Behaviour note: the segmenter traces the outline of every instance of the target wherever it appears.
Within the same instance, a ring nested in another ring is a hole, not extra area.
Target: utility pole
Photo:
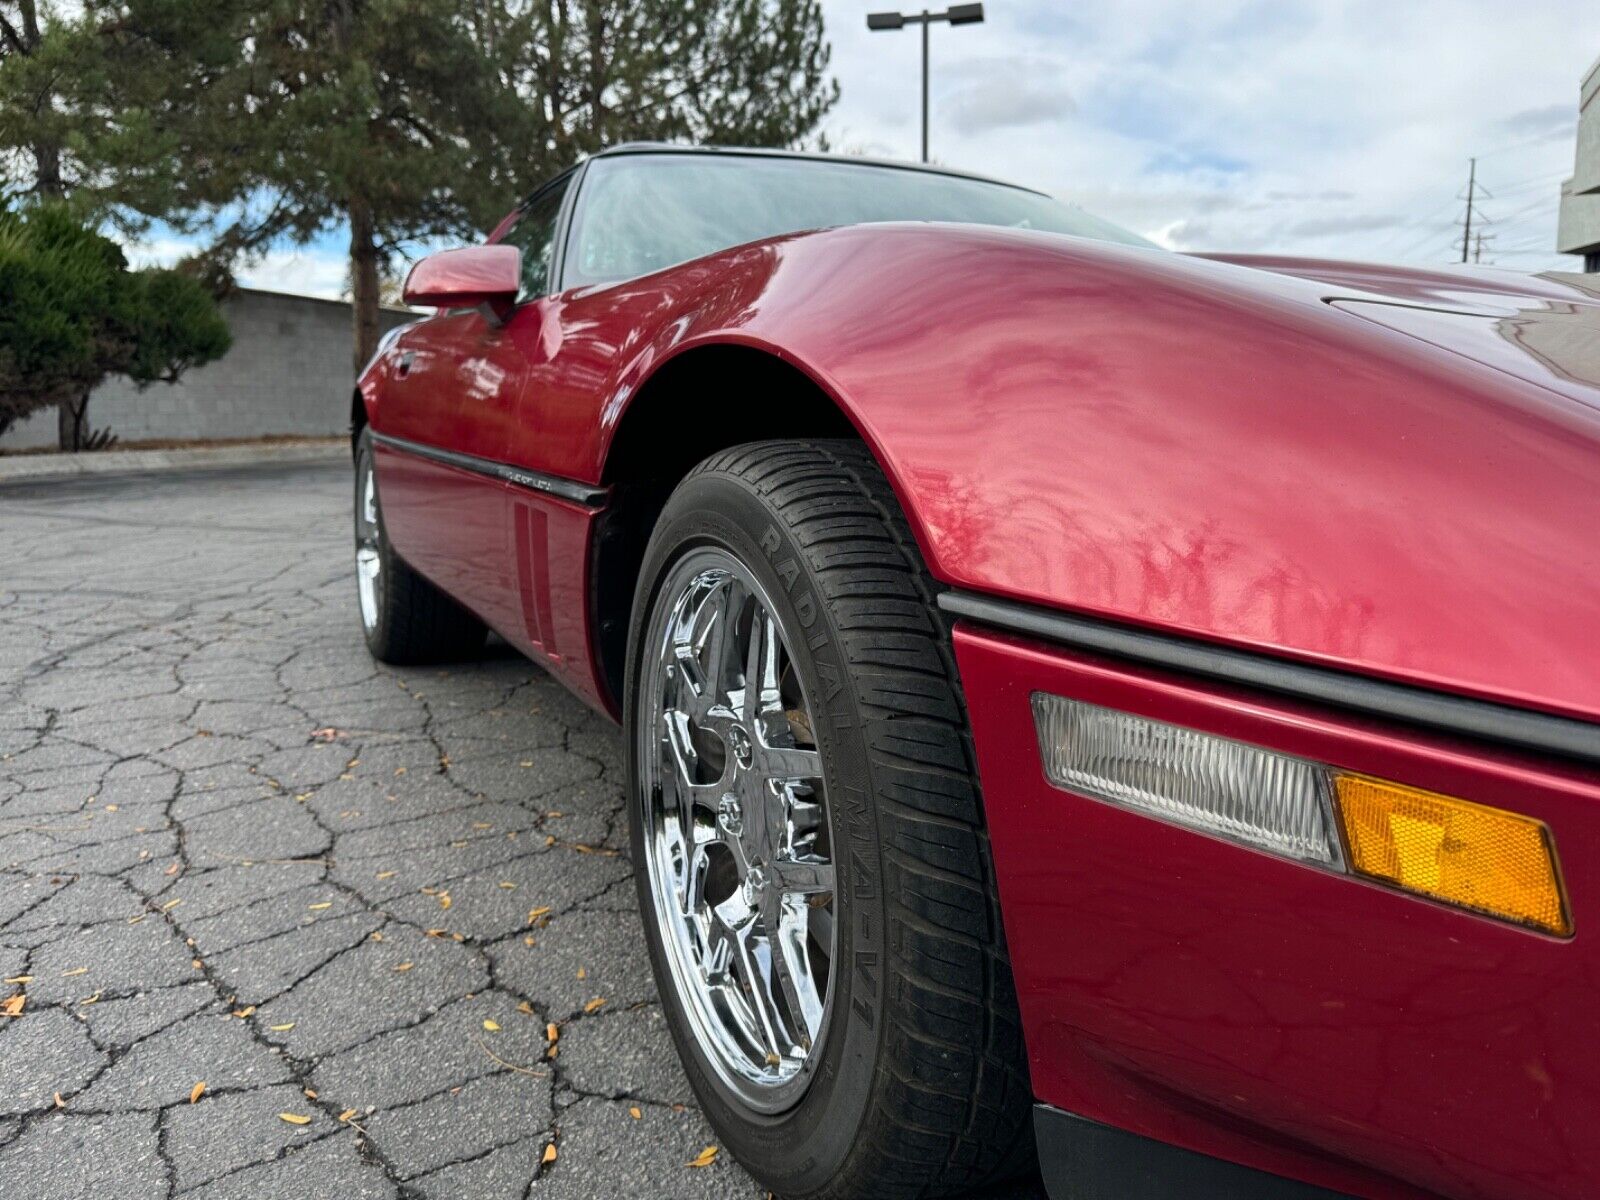
[[[881,12],[867,14],[868,29],[873,31],[902,29],[906,24],[921,24],[922,71],[921,82],[921,162],[929,162],[929,26],[936,21],[945,21],[953,26],[967,24],[981,23],[984,19],[982,3],[954,4],[945,12],[931,12],[925,9],[919,13]]]
[[[1461,260],[1462,264],[1468,262],[1468,253],[1472,232],[1472,224],[1475,189],[1475,177],[1476,157],[1469,159],[1469,180],[1466,198],[1466,209]]]

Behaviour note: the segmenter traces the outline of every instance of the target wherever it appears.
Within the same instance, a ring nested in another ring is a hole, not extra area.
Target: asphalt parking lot
[[[360,642],[350,564],[347,467],[305,466],[91,479],[0,488],[0,980],[0,1099],[0,1196],[45,1200],[82,1196],[232,1198],[752,1197],[762,1194],[738,1165],[721,1153],[677,1066],[640,941],[622,811],[618,734],[525,660],[503,651],[457,667],[398,670],[375,665]],[[1005,1190],[1006,1200],[1043,1195],[1026,1186]]]

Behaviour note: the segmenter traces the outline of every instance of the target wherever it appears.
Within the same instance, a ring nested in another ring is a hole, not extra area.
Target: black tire
[[[648,546],[634,603],[625,689],[630,821],[646,938],[667,1019],[691,1084],[722,1142],[762,1185],[783,1197],[810,1199],[947,1197],[1032,1168],[1031,1093],[966,712],[949,636],[934,602],[936,590],[885,477],[860,443],[770,441],[733,447],[696,466],[670,497]],[[718,1077],[692,1033],[668,966],[644,868],[646,806],[639,763],[640,674],[655,597],[675,561],[708,543],[732,554],[767,589],[780,623],[806,632],[789,657],[822,695],[816,738],[827,781],[829,822],[838,870],[833,1015],[814,1051],[824,1057],[801,1097],[786,1111],[766,1115],[743,1103]]]
[[[363,428],[357,440],[355,460],[355,530],[358,561],[358,604],[365,640],[371,654],[380,661],[400,666],[455,661],[473,657],[482,650],[488,631],[479,619],[405,563],[394,550],[386,534],[374,476],[370,428]],[[363,595],[360,558],[364,549],[372,552],[378,569],[372,598]],[[369,479],[372,485],[372,519],[368,518],[365,502]]]

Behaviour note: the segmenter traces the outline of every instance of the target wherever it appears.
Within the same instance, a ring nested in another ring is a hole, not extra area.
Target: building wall
[[[1579,118],[1576,141],[1573,176],[1563,184],[1558,221],[1557,248],[1559,252],[1591,256],[1600,251],[1600,60],[1590,67],[1580,85]]]
[[[241,288],[221,306],[234,338],[232,348],[221,360],[187,372],[177,384],[154,383],[142,391],[123,378],[113,378],[92,394],[87,416],[92,429],[108,428],[124,442],[157,439],[223,439],[281,435],[318,436],[339,434],[348,428],[353,379],[351,306],[347,303]],[[52,408],[12,427],[0,441],[0,449],[55,445],[58,417]],[[416,319],[417,314],[387,309],[380,315],[383,330]]]

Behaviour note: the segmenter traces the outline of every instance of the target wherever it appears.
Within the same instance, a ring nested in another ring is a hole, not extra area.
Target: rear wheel
[[[1031,1162],[1030,1093],[961,692],[928,577],[886,482],[860,444],[767,442],[738,447],[700,464],[669,499],[647,551],[635,605],[625,694],[633,848],[647,940],[667,1017],[691,1083],[724,1143],[767,1188],[791,1197],[948,1195],[1008,1174]]]
[[[357,442],[355,469],[355,558],[359,611],[368,650],[380,661],[393,664],[415,664],[450,661],[472,656],[482,649],[488,631],[481,621],[405,563],[394,550],[386,535],[374,466],[370,428],[363,428]]]

